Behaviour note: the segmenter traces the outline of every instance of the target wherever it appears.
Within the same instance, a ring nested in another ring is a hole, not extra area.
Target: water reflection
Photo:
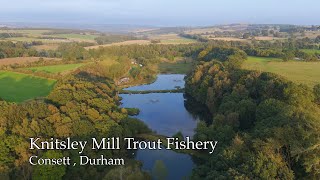
[[[151,84],[136,86],[123,89],[125,90],[138,91],[157,90],[170,90],[180,88],[184,88],[185,83],[184,79],[185,75],[181,74],[163,74],[157,76],[157,80],[153,83]]]
[[[193,98],[187,96],[182,93],[152,93],[148,94],[121,94],[122,100],[122,107],[139,108],[141,113],[135,117],[141,120],[147,124],[149,128],[162,135],[171,136],[175,134],[179,131],[185,136],[194,136],[194,130],[200,120],[205,120],[208,122],[209,116],[206,108],[192,99]],[[167,174],[166,179],[188,179],[192,172],[192,170],[195,164],[191,156],[186,154],[182,154],[162,148],[161,150],[140,150],[136,151],[135,159],[141,161],[143,164],[143,169],[151,173],[154,179],[156,177],[152,174],[155,164],[159,160],[163,163],[168,174]],[[126,90],[140,91],[149,90],[167,90],[174,89],[178,86],[184,88],[184,75],[176,75],[159,75],[156,81],[149,85],[144,85],[127,88]]]
[[[198,118],[187,111],[184,105],[184,98],[183,93],[153,93],[149,94],[136,94],[132,95],[128,94],[121,94],[122,100],[122,106],[125,107],[136,108],[140,109],[140,114],[135,117],[143,121],[154,131],[162,135],[171,136],[175,134],[179,131],[185,136],[193,136],[195,127],[196,127],[199,120]]]
[[[190,156],[186,154],[180,154],[173,151],[167,150],[163,148],[164,149],[158,150],[138,150],[136,156],[136,160],[143,162],[143,166],[142,168],[146,171],[147,171],[154,176],[153,172],[156,167],[155,166],[156,161],[159,160],[165,165],[165,168],[168,174],[167,175],[166,179],[178,180],[179,179],[189,179],[188,177],[191,175],[194,164],[192,160],[191,156]]]
[[[212,116],[209,110],[206,106],[201,103],[197,101],[189,95],[185,94],[184,95],[185,100],[184,105],[187,111],[192,115],[194,119],[200,119],[201,121],[205,121],[208,125],[212,123]]]

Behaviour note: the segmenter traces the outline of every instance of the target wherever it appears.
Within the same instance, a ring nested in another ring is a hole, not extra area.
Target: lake
[[[151,93],[149,94],[121,94],[122,100],[122,106],[125,107],[136,108],[140,109],[140,114],[135,117],[141,120],[147,124],[149,128],[161,135],[171,136],[175,134],[180,130],[184,136],[193,136],[194,132],[194,128],[196,127],[198,120],[193,117],[186,109],[184,105],[185,100],[182,93]]]
[[[152,93],[148,94],[121,94],[122,100],[122,107],[132,108],[136,108],[140,109],[140,114],[135,117],[143,121],[154,131],[158,134],[169,136],[173,135],[180,131],[185,136],[193,136],[195,127],[200,120],[199,117],[188,111],[185,106],[186,100],[183,93]],[[189,177],[192,172],[192,170],[195,165],[190,155],[178,153],[163,148],[160,150],[138,150],[136,153],[135,159],[141,161],[143,165],[142,169],[151,173],[155,163],[157,160],[161,160],[166,167],[168,174],[167,179],[180,179]],[[184,89],[184,79],[185,75],[177,74],[172,74],[168,75],[159,75],[155,82],[151,84],[131,87],[124,90],[138,91],[155,90],[169,90],[174,89],[178,86]]]
[[[185,83],[184,79],[185,75],[183,74],[161,74],[157,76],[157,79],[154,83],[150,84],[143,85],[126,88],[124,90],[138,91],[157,90],[170,90],[177,89],[177,87],[184,88]]]

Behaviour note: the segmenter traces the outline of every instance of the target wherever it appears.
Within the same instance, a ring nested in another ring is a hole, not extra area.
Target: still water
[[[194,128],[196,127],[198,120],[193,117],[186,109],[184,105],[185,100],[182,93],[151,93],[149,94],[122,94],[121,97],[123,98],[122,102],[122,106],[125,107],[136,108],[140,109],[140,114],[135,117],[143,121],[147,124],[149,128],[156,132],[158,134],[169,136],[173,136],[175,134],[180,131],[185,136],[192,136],[194,133]]]
[[[123,89],[125,90],[138,91],[157,90],[170,90],[178,88],[176,87],[184,88],[185,83],[184,79],[185,75],[181,74],[161,74],[157,76],[157,79],[154,83],[145,85],[135,86]]]
[[[188,112],[185,106],[185,99],[183,93],[152,93],[148,94],[121,94],[123,107],[134,108],[140,108],[140,114],[135,117],[143,121],[154,131],[158,134],[169,136],[173,135],[180,131],[185,136],[193,136],[197,124],[199,120],[195,115]],[[162,150],[138,150],[136,153],[136,160],[143,162],[143,170],[149,171],[151,173],[157,160],[161,160],[164,164],[168,173],[167,179],[183,179],[189,177],[194,166],[191,156],[186,154],[182,154],[162,148]],[[133,90],[137,91],[146,90],[167,90],[174,89],[178,86],[184,88],[184,75],[158,75],[158,79],[153,83],[148,85],[144,85],[127,88],[126,90]]]

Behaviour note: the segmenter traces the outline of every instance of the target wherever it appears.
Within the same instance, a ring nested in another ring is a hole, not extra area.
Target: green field
[[[84,63],[81,63],[77,64],[67,64],[59,65],[45,66],[37,67],[25,68],[31,70],[34,72],[40,72],[40,71],[48,73],[60,73],[73,70],[78,68],[84,65]]]
[[[302,51],[306,53],[311,54],[319,53],[320,55],[320,50],[318,49],[302,49]]]
[[[307,86],[312,87],[315,85],[320,83],[320,62],[307,62],[295,61],[283,62],[281,59],[277,58],[250,57],[249,57],[248,58],[243,65],[243,69],[255,70],[275,73],[287,78],[288,79],[294,82],[309,85]]]
[[[33,76],[29,75],[12,72],[10,72],[0,71],[0,97],[5,100],[11,102],[23,102],[23,101],[37,97],[43,97],[48,95],[53,87],[56,81],[54,80],[43,78]]]
[[[193,64],[190,62],[179,62],[173,63],[167,62],[163,62],[158,65],[158,70],[159,68],[160,73],[169,74],[185,74],[189,72],[192,68]]]
[[[52,43],[71,42],[75,41],[80,42],[95,42],[95,40],[94,39],[98,36],[89,33],[83,34],[74,33],[62,34],[58,34],[46,35],[43,33],[48,33],[53,32],[56,30],[42,29],[44,30],[38,29],[19,29],[1,30],[0,28],[0,33],[18,33],[23,35],[23,37],[14,37],[3,39],[0,40],[4,41],[8,40],[13,41],[21,41],[28,42],[37,41],[41,41],[46,44],[47,43]],[[49,37],[49,39],[41,39],[41,37]],[[67,39],[55,39],[55,37],[65,38]],[[54,39],[50,39],[50,37],[52,38]]]

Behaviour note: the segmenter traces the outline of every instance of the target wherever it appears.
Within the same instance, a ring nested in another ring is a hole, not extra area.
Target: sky
[[[320,24],[320,14],[319,10],[320,4],[320,0],[0,0],[0,22],[12,22],[55,23],[102,24],[120,24],[141,25],[164,26],[198,26],[222,24],[239,23],[280,24],[296,24],[303,25]]]

